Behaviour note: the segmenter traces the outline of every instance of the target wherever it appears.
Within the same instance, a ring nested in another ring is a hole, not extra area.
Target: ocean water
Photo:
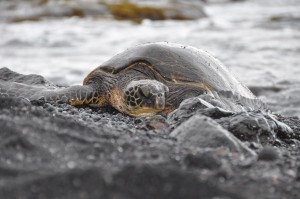
[[[0,53],[1,67],[7,67],[15,71],[25,74],[39,74],[56,83],[67,85],[80,84],[85,76],[93,69],[116,54],[130,47],[143,43],[161,41],[166,41],[190,45],[208,51],[222,62],[246,85],[258,89],[259,97],[266,101],[272,109],[282,114],[290,116],[300,116],[300,18],[300,0],[250,0],[239,2],[208,3],[203,5],[208,17],[191,21],[176,21],[172,20],[158,21],[145,20],[140,24],[136,24],[129,21],[118,21],[111,19],[97,19],[89,17],[83,18],[74,17],[54,19],[50,18],[44,18],[38,21],[26,21],[19,23],[0,22]]]

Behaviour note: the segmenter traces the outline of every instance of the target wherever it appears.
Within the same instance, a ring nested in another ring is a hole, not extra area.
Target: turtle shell
[[[101,65],[97,69],[110,73],[115,74],[136,62],[145,62],[149,64],[167,81],[177,83],[191,83],[195,84],[199,83],[207,85],[211,90],[220,91],[232,91],[233,93],[241,95],[248,98],[253,98],[255,97],[250,90],[238,81],[221,62],[205,51],[197,49],[193,47],[185,46],[177,44],[164,42],[152,43],[140,45],[129,49],[113,57]]]

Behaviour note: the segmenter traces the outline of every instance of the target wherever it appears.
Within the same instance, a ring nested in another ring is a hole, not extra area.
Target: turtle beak
[[[162,110],[165,108],[165,97],[163,96],[156,96],[154,103],[154,107],[157,109]]]

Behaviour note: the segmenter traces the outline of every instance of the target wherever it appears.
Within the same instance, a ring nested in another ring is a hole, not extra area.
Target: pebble
[[[258,153],[258,155],[257,160],[260,161],[274,161],[278,159],[279,158],[279,154],[278,153],[275,149],[275,148],[269,146],[264,148]]]

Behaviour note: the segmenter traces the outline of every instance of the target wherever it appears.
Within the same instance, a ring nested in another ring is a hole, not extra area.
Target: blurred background
[[[7,67],[15,71],[25,74],[33,73],[42,75],[51,81],[63,85],[80,84],[87,73],[116,54],[130,47],[143,43],[161,41],[167,41],[190,45],[206,50],[223,62],[241,81],[257,90],[257,94],[261,94],[258,88],[267,88],[272,91],[276,91],[278,96],[268,102],[287,94],[277,92],[298,88],[300,75],[300,0],[294,0],[154,0],[137,1],[133,0],[1,0],[0,5],[0,53],[1,67]],[[293,110],[285,111],[286,114],[299,116],[300,112]],[[296,105],[300,105],[299,98],[293,99]]]

